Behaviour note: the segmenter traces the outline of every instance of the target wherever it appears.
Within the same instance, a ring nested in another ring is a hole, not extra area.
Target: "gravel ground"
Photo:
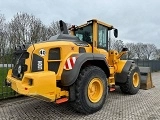
[[[155,72],[157,73],[152,73],[152,77],[155,88],[154,88],[147,90],[141,90],[135,95],[126,95],[122,94],[118,87],[116,91],[110,92],[106,100],[105,104],[101,110],[93,114],[88,115],[84,115],[76,112],[66,103],[60,105],[56,105],[52,103],[48,103],[43,101],[32,98],[27,97],[23,97],[6,100],[0,101],[0,120],[160,120],[160,72]]]

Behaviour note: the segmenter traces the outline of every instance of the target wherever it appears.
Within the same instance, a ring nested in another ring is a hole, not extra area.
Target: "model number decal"
[[[42,70],[43,63],[41,62],[43,61],[38,61],[38,70]]]
[[[74,43],[78,46],[87,47],[90,45],[83,43]]]

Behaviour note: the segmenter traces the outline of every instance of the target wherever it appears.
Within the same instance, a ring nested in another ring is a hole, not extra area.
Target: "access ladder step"
[[[116,89],[115,85],[111,85],[109,88],[110,93],[111,92],[116,90]]]
[[[115,88],[111,87],[110,90],[110,92],[115,91]]]
[[[56,101],[57,104],[63,103],[68,101],[68,98],[61,98],[57,100]]]

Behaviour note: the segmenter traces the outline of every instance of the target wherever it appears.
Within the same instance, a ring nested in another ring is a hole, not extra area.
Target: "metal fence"
[[[11,64],[12,62],[12,53],[11,53],[8,51],[2,51],[4,52],[0,52],[0,99],[4,99],[6,98],[13,97],[17,96],[17,93],[12,90],[9,86],[5,85],[5,81],[7,73],[10,68],[12,68],[13,65]]]
[[[160,71],[160,60],[142,60],[136,59],[134,60],[138,66],[146,67],[150,67],[152,72],[155,72]]]
[[[7,73],[10,68],[12,68],[13,65],[11,64],[12,62],[12,53],[10,52],[3,51],[5,52],[1,53],[0,54],[0,99],[3,99],[17,96],[18,94],[15,92],[9,87],[5,85],[5,80]],[[154,60],[140,60],[136,59],[135,61],[138,65],[139,66],[151,67],[152,72],[156,71],[160,71],[160,61]]]

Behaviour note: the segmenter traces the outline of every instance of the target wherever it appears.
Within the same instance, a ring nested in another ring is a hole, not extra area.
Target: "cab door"
[[[108,27],[102,25],[97,23],[96,21],[93,21],[93,53],[99,53],[103,54],[108,55],[108,51],[107,53],[108,49]]]

